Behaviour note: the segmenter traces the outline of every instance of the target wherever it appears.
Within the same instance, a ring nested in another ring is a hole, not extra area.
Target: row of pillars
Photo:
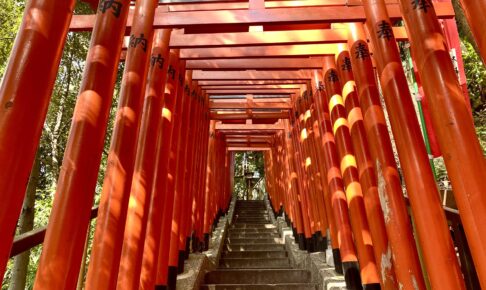
[[[319,251],[325,249],[326,239],[330,238],[337,272],[344,273],[348,289],[426,289],[428,283],[433,289],[466,289],[438,191],[431,168],[394,37],[384,29],[391,26],[383,1],[364,1],[368,29],[374,50],[370,51],[362,24],[348,24],[349,41],[336,56],[326,58],[323,70],[315,70],[315,79],[307,84],[307,89],[295,102],[294,113],[285,124],[285,130],[274,137],[273,148],[265,153],[265,167],[267,188],[274,210],[284,210],[293,229],[295,239],[301,249]],[[486,287],[484,246],[486,214],[481,209],[486,205],[485,186],[481,181],[486,171],[486,162],[477,141],[467,103],[456,78],[434,10],[417,8],[413,3],[402,1],[401,6],[412,43],[412,51],[431,109],[433,123],[445,161],[481,286]],[[380,98],[380,87],[384,98],[403,173],[420,254],[417,248],[396,162]],[[378,81],[371,60],[372,53],[376,62]]]
[[[193,228],[199,241],[203,241],[213,219],[225,209],[229,199],[229,181],[222,182],[217,168],[228,168],[228,154],[221,154],[225,144],[216,133],[208,138],[207,98],[192,80],[177,52],[168,50],[169,30],[154,31],[153,24],[157,0],[141,0],[136,3],[118,109],[100,206],[87,289],[135,289],[153,279],[162,286],[168,279],[165,270],[177,267]],[[284,204],[298,233],[309,239],[312,235],[324,237],[325,230],[330,227],[333,249],[339,250],[344,273],[359,272],[362,284],[389,289],[425,289],[424,273],[420,267],[381,108],[366,40],[358,24],[351,27],[348,57],[345,50],[337,57],[337,63],[328,62],[306,91],[314,93],[296,103],[295,113],[279,143],[284,149],[272,152],[274,200]],[[35,289],[72,289],[76,283],[83,250],[118,64],[131,0],[102,1],[102,9],[98,9],[85,68],[36,280]],[[3,205],[0,209],[0,229],[7,234],[0,244],[0,277],[4,273],[25,191],[25,186],[34,159],[75,1],[30,0],[28,5],[0,91],[0,185]],[[438,20],[429,0],[401,0],[400,4],[420,77],[431,108],[432,120],[445,161],[480,282],[486,288],[486,199],[485,193],[486,166],[466,102],[456,78]],[[379,77],[399,155],[427,276],[434,289],[465,289],[460,272],[410,96],[384,2],[364,0],[363,4]],[[483,1],[463,0],[467,16],[486,9]],[[469,18],[472,29],[482,49],[481,18]]]
[[[185,69],[185,61],[179,59],[179,50],[169,50],[170,29],[154,30],[152,25],[158,1],[137,1],[108,159],[85,287],[91,289],[175,289],[176,275],[182,272],[189,252],[207,250],[210,232],[219,216],[227,210],[230,197],[229,156],[222,136],[215,134],[215,121],[209,120],[208,97],[192,78],[192,71]],[[83,78],[74,113],[51,214],[33,289],[74,289],[77,283],[87,232],[104,141],[130,1],[122,1],[116,14],[110,9],[98,10]],[[33,155],[37,147],[71,14],[75,1],[30,1],[1,90],[2,108],[0,131],[2,206],[0,210],[0,227],[5,234],[0,244],[0,277],[3,277],[13,239]],[[31,19],[33,11],[48,13],[39,23]],[[22,53],[29,47],[24,42],[30,42],[35,49],[28,54]]]

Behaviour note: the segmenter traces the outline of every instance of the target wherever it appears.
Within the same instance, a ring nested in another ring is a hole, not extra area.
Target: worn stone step
[[[251,232],[252,233],[246,232],[234,232],[228,233],[228,237],[231,238],[252,238],[256,239],[263,238],[279,238],[280,236],[277,231],[274,232],[263,233],[259,233]]]
[[[230,226],[233,228],[244,228],[261,229],[276,229],[276,226],[270,223],[266,223],[262,222],[264,223],[235,223]]]
[[[252,251],[241,251],[231,252],[225,251],[222,256],[225,258],[261,258],[270,259],[279,258],[283,258],[287,257],[287,252],[284,252],[286,251],[279,249],[275,249],[277,250],[265,251],[260,251],[256,250]]]
[[[266,216],[241,216],[235,215],[233,218],[233,220],[243,220],[241,219],[248,220],[263,220],[270,221],[270,217]]]
[[[290,263],[288,258],[275,258],[271,259],[265,258],[221,258],[219,266],[221,268],[244,268],[248,269],[253,268],[265,269],[265,268],[269,269],[282,268],[291,268]]]
[[[285,245],[281,244],[269,243],[271,244],[226,244],[225,247],[228,251],[244,251],[259,250],[263,251],[264,250],[284,250],[284,246]]]
[[[277,229],[267,228],[231,228],[228,230],[229,234],[233,234],[237,233],[242,234],[253,233],[257,233],[262,234],[267,233],[271,234],[278,233]]]
[[[256,220],[240,219],[234,219],[233,222],[233,224],[239,224],[243,223],[250,224],[254,224],[271,223],[271,221],[269,220],[260,219]]]
[[[206,284],[201,286],[201,290],[277,290],[275,289],[282,290],[316,290],[316,284],[306,283],[286,283],[284,284],[256,284],[258,285],[252,284]]]
[[[234,217],[239,217],[256,218],[267,217],[270,216],[266,213],[258,212],[251,213],[253,212],[240,212],[238,213],[234,213]]]
[[[297,269],[254,269],[250,270],[244,269],[233,269],[229,270],[225,269],[217,269],[206,274],[205,279],[205,284],[267,284],[290,283],[311,283],[311,275],[310,271]]]
[[[240,238],[228,237],[226,241],[230,244],[268,244],[272,243],[279,244],[283,244],[283,240],[280,238],[273,238],[269,237],[259,238]]]

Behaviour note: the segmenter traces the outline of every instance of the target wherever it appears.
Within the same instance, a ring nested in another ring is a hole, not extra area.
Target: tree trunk
[[[86,262],[88,251],[88,244],[90,235],[91,227],[91,222],[88,227],[86,238],[83,255],[82,259],[81,266],[78,277],[78,281],[77,285],[76,290],[80,290],[84,289],[84,283],[86,268]]]
[[[464,12],[459,0],[452,0],[453,7],[455,14],[455,18],[458,30],[460,37],[464,37],[467,41],[471,43],[476,53],[479,55],[479,50],[476,43],[475,39],[473,36],[471,31],[467,20],[464,14]]]
[[[36,191],[39,179],[40,171],[40,150],[38,150],[36,156],[34,165],[28,183],[22,211],[19,223],[19,233],[22,234],[32,230],[34,225],[34,211]],[[30,256],[30,249],[14,257],[14,264],[12,272],[12,276],[10,285],[8,289],[11,290],[21,290],[25,289]]]

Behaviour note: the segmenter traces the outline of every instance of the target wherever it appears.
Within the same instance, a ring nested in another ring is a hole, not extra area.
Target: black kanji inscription
[[[377,31],[379,39],[380,38],[384,38],[389,41],[389,40],[393,39],[393,33],[391,25],[387,22],[383,20],[384,21],[379,22],[378,25],[378,31]]]
[[[349,57],[344,57],[343,64],[341,65],[341,69],[344,71],[351,71],[352,69],[352,67],[351,62]]]
[[[429,1],[430,0],[413,0],[411,1],[413,9],[417,9],[422,10],[426,13],[432,8],[432,6]]]
[[[331,70],[328,76],[328,81],[332,83],[334,83],[338,81],[339,79],[337,74],[335,70],[333,70],[335,69]]]
[[[136,37],[136,36],[132,34],[130,37],[129,46],[135,48],[139,45],[141,45],[144,52],[146,52],[148,43],[143,33],[139,35],[141,36],[140,37]]]
[[[112,14],[117,18],[120,16],[122,7],[123,6],[121,2],[120,1],[110,0],[102,0],[99,5],[99,11],[103,13],[104,13],[110,9],[112,10]]]
[[[159,69],[163,69],[164,59],[161,55],[161,54],[156,55],[158,56],[152,55],[151,58],[151,66],[156,66],[154,65],[158,64]]]
[[[170,75],[174,81],[175,78],[175,74],[176,72],[173,66],[171,65],[169,65],[168,71],[168,75]]]
[[[359,42],[356,47],[355,54],[356,59],[362,59],[369,58],[370,56],[369,51],[367,46],[361,42]]]

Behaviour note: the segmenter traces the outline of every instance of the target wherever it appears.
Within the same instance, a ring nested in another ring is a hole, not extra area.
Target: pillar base
[[[178,265],[177,270],[178,268],[177,274],[182,274],[184,271],[185,252],[184,250],[179,250],[178,255]]]
[[[157,290],[167,290],[168,288],[168,286],[166,285],[155,285],[154,289]]]
[[[306,250],[305,239],[305,237],[303,233],[299,234],[298,233],[296,239],[300,250]]]
[[[325,252],[327,248],[327,237],[322,235],[322,233],[318,238],[318,244],[319,248],[318,246],[320,252]]]
[[[343,268],[346,286],[348,290],[363,290],[361,283],[360,273],[359,266],[358,262],[343,262],[342,264]]]
[[[168,269],[168,279],[167,290],[176,290],[177,276],[178,268],[175,266],[169,266]]]
[[[335,270],[338,273],[342,275],[343,273],[343,266],[340,254],[340,249],[338,248],[334,249],[332,249],[333,258]]]
[[[186,247],[185,251],[184,258],[186,261],[189,257],[189,255],[191,251],[191,237],[189,236],[190,237],[186,237]]]
[[[312,237],[308,238],[306,238],[306,250],[310,253],[314,252],[314,242]]]
[[[192,243],[192,248],[193,252],[201,252],[201,248],[199,247],[201,247],[200,243],[201,243],[197,237],[195,236],[194,235],[191,241]]]
[[[373,283],[371,284],[364,284],[363,286],[363,290],[381,290],[381,285],[378,283]]]
[[[209,233],[205,233],[204,236],[204,251],[207,251],[209,248]]]

